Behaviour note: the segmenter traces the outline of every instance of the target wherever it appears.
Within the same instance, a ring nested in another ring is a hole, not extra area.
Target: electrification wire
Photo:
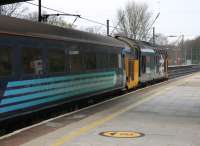
[[[52,11],[64,14],[70,15],[74,15],[75,14],[64,13],[66,12],[58,10],[51,8],[47,7],[42,5],[41,7]],[[24,3],[29,3],[27,4],[33,5],[38,7],[40,5],[29,2],[26,2]]]
[[[112,29],[111,36],[113,34],[117,27],[121,22],[124,18],[125,17],[125,13],[123,13],[123,15],[113,30]]]
[[[81,15],[77,15],[80,16],[76,19],[74,20],[73,25],[77,19],[79,18],[84,20],[90,22],[105,26],[106,28],[107,26],[107,25],[101,22],[99,22],[95,20],[89,19],[81,16]],[[47,7],[42,5],[41,7],[46,9],[60,13],[65,14],[71,16],[69,15],[76,16],[75,14],[70,14],[63,11],[58,10]],[[24,2],[29,4],[32,5],[39,7],[38,6],[40,5],[29,2]],[[113,26],[109,26],[110,28],[119,29],[119,28]]]
[[[154,24],[160,15],[160,12],[159,12],[154,20],[150,26],[147,32],[149,32],[152,28]]]

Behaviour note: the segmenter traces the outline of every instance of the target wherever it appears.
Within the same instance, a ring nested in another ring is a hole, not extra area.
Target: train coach
[[[162,51],[157,50],[148,44],[138,42],[127,38],[121,37],[112,38],[71,29],[66,29],[54,26],[4,16],[0,16],[1,23],[0,24],[0,121],[44,109],[59,105],[64,103],[82,99],[95,95],[126,88],[130,89],[137,87],[140,83],[144,83],[152,80],[166,77],[167,70],[162,68],[163,66],[167,67],[165,53],[161,53]],[[160,70],[163,70],[163,74],[161,74]],[[153,63],[149,63],[154,59]]]
[[[142,41],[138,41],[128,38],[120,36],[116,36],[117,39],[125,43],[129,47],[125,47],[126,49],[124,50],[125,52],[123,57],[124,61],[124,69],[126,73],[126,87],[129,89],[134,88],[142,84],[147,84],[147,83],[159,80],[167,79],[168,77],[168,64],[167,51],[158,47],[159,46],[152,46],[150,43]]]

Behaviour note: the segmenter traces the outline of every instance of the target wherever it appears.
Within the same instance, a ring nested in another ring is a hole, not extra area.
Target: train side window
[[[105,53],[98,52],[96,55],[96,60],[97,58],[96,62],[97,60],[97,68],[99,69],[103,69],[107,68],[109,64],[108,63],[108,58],[110,58],[106,56],[109,56]]]
[[[11,57],[12,52],[11,52],[12,50],[8,48],[1,48],[0,51],[0,76],[8,76],[12,74],[12,55]]]
[[[152,68],[152,70],[155,66],[155,59],[154,61],[155,56],[149,56],[150,60],[149,62],[150,64],[150,68]]]
[[[81,55],[79,51],[70,51],[69,54],[69,68],[70,72],[81,72],[83,69],[83,64],[82,53]]]
[[[151,57],[150,56],[146,56],[146,62],[148,66],[150,65],[151,61]]]
[[[50,73],[55,73],[64,72],[65,66],[65,54],[64,50],[50,49],[48,51],[48,68]]]
[[[116,54],[111,54],[110,57],[110,64],[111,66],[109,67],[114,68],[118,68],[118,64],[119,66],[118,61],[118,55]]]
[[[86,69],[90,70],[95,69],[96,69],[96,54],[94,53],[86,53],[84,59],[86,65]]]
[[[43,63],[42,59],[41,50],[39,49],[30,49],[24,48],[22,52],[23,62],[23,70],[25,74],[34,74],[38,75],[43,73]]]

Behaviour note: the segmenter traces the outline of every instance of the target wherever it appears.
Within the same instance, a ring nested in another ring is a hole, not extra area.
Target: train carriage
[[[117,39],[127,44],[129,49],[125,50],[124,53],[123,57],[125,64],[124,64],[126,75],[127,80],[126,81],[126,85],[128,89],[139,87],[137,86],[141,84],[146,84],[147,82],[151,82],[155,80],[167,79],[167,66],[168,68],[167,59],[167,53],[164,49],[160,49],[151,45],[150,43],[142,41],[137,41],[126,37],[120,36],[116,36]]]
[[[115,38],[98,35],[71,29],[67,29],[49,25],[4,16],[0,16],[1,23],[0,24],[0,121],[25,114],[30,114],[36,111],[41,110],[69,102],[75,101],[95,95],[117,90],[121,90],[125,88],[130,89],[136,88],[141,84],[155,80],[167,78],[167,56],[166,51],[152,47],[148,42],[137,41],[121,36],[116,36]]]
[[[113,38],[92,34],[71,29],[66,29],[39,23],[12,18],[4,16],[0,16],[1,23],[0,24],[0,121],[12,117],[51,107],[62,103],[71,101],[110,91],[124,88],[125,84],[125,77],[122,60],[122,50],[124,49],[125,45]]]
[[[156,80],[166,79],[167,77],[167,52],[164,50],[160,49],[155,46],[152,46],[150,43],[141,41],[137,43],[140,49],[140,83],[144,83],[149,82]]]
[[[123,54],[124,65],[124,69],[126,73],[126,85],[127,89],[129,89],[136,88],[139,84],[139,52],[139,48],[137,46],[136,42],[128,38],[120,36],[115,36],[115,38],[125,43],[126,43],[127,46],[125,48],[127,49],[124,49]]]

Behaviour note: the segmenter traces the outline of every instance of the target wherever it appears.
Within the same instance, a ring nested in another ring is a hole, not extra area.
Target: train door
[[[127,82],[127,88],[129,89],[133,88],[137,86],[139,81],[139,61],[134,59],[131,59],[127,57],[125,57],[125,67]]]

